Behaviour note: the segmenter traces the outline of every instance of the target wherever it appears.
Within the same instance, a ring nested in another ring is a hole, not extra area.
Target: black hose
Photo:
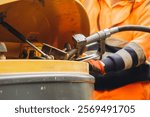
[[[127,25],[125,26],[119,26],[118,28],[119,32],[126,31],[139,31],[146,32],[150,33],[150,27],[146,26],[134,25]]]

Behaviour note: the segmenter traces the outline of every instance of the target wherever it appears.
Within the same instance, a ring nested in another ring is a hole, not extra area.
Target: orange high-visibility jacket
[[[89,16],[91,29],[91,33],[93,33],[106,28],[123,25],[128,25],[132,24],[137,25],[150,26],[150,0],[123,0],[117,3],[112,6],[110,0],[80,0],[85,7]],[[95,91],[94,94],[94,99],[150,99],[150,83],[148,82],[139,82],[137,83],[133,83],[122,87],[117,89],[106,91],[108,90],[102,91]],[[147,59],[150,57],[150,34],[148,33],[139,32],[133,31],[129,31],[131,32],[123,32],[112,35],[112,38],[116,38],[120,41],[118,42],[123,42],[123,44],[118,44],[118,47],[122,47],[127,46],[131,48],[136,52],[138,57],[144,60],[144,58]],[[130,68],[129,67],[128,64],[126,67]],[[123,57],[124,55],[125,54],[121,55]],[[139,62],[140,64],[140,59]],[[129,64],[131,63],[126,63]]]

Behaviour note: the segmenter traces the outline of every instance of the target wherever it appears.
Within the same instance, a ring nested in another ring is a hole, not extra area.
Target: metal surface
[[[33,99],[40,100],[82,100],[92,99],[92,94],[94,86],[94,78],[90,75],[86,74],[68,73],[40,73],[32,74],[34,73],[29,73],[27,74],[17,74],[1,75],[0,78],[0,99],[6,100],[9,99],[14,100],[21,99],[26,100],[30,99],[31,100]]]
[[[80,3],[74,0],[43,0],[42,2],[39,0],[11,0],[10,2],[2,0],[0,3],[0,13],[4,13],[6,17],[3,19],[10,24],[20,32],[26,36],[27,38],[32,36],[33,32],[36,38],[30,38],[30,41],[34,42],[38,42],[47,43],[52,45],[61,49],[63,49],[63,47],[66,42],[72,43],[71,37],[73,34],[80,33],[87,35],[89,34],[89,24],[88,17],[84,9]],[[11,42],[19,42],[16,38],[16,37],[11,34],[1,27],[0,28],[1,35],[0,36],[0,41]]]
[[[84,35],[80,34],[74,34],[76,35],[72,35],[74,36],[72,37],[74,41],[74,45],[77,50],[76,54],[75,52],[77,58],[78,57],[81,55],[83,55],[81,54],[85,52],[86,43],[87,41],[86,42],[86,37]]]
[[[57,60],[67,60],[68,56],[67,52],[64,51],[54,47],[47,44],[43,44],[42,51],[48,55],[54,56],[54,59]]]
[[[100,58],[99,54],[95,53],[93,54],[87,55],[84,57],[80,57],[75,60],[77,61],[87,61],[91,59],[99,59]]]
[[[7,52],[7,49],[5,43],[1,42],[0,43],[0,54],[2,52],[3,53]]]

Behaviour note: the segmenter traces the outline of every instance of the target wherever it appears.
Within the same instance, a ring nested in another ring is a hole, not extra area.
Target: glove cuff
[[[105,66],[103,62],[99,60],[89,60],[88,62],[91,66],[92,64],[93,69],[97,69],[102,75],[106,73],[105,72],[104,66]]]

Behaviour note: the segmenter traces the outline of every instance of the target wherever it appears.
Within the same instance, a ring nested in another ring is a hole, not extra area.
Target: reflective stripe
[[[138,62],[137,66],[138,66],[144,63],[146,59],[146,57],[145,57],[143,49],[137,44],[133,42],[131,44],[130,42],[127,46],[132,48],[136,53],[138,57]]]
[[[120,50],[116,53],[116,54],[120,55],[122,58],[124,62],[125,66],[124,70],[125,69],[127,69],[131,68],[133,63],[131,55],[126,51],[127,50],[122,49]]]
[[[127,46],[124,48],[130,55],[131,55],[133,63],[132,62],[132,67],[135,67],[138,63],[138,57],[135,51],[131,48]]]

